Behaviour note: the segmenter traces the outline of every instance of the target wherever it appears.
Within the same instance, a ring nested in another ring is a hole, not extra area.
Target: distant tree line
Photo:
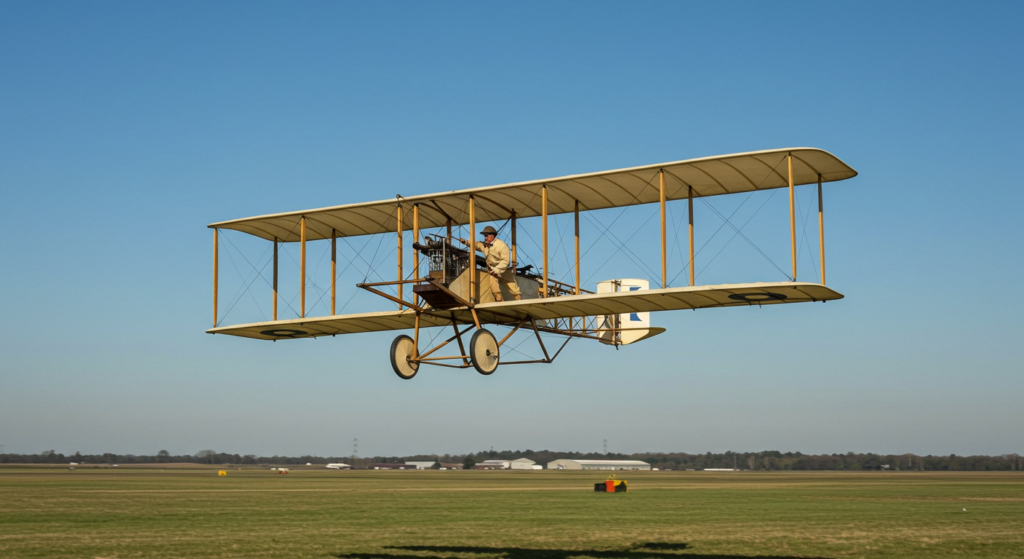
[[[446,464],[472,464],[491,459],[511,460],[524,457],[543,465],[557,459],[605,459],[642,460],[661,470],[700,470],[708,468],[736,468],[746,470],[865,470],[936,471],[1020,471],[1024,466],[1024,457],[1014,454],[995,456],[936,456],[930,455],[857,453],[812,455],[795,452],[763,451],[759,452],[734,452],[695,454],[681,453],[596,453],[520,450],[485,451],[467,454],[357,457],[325,457],[305,455],[296,457],[243,455],[204,450],[191,455],[173,455],[164,449],[153,455],[116,454],[112,453],[67,455],[50,450],[36,454],[0,454],[0,463],[23,464],[125,464],[189,463],[219,465],[290,465],[346,463],[357,469],[371,468],[373,463],[393,463],[434,460]]]

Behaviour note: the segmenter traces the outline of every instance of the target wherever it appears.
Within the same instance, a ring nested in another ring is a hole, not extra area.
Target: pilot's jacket
[[[510,250],[507,244],[496,237],[490,245],[477,241],[473,247],[484,254],[488,270],[492,274],[490,283],[490,290],[496,301],[502,301],[503,297],[499,285],[499,281],[504,284],[506,288],[516,301],[521,299],[521,293],[515,278],[515,271],[510,268]]]
[[[507,244],[496,237],[490,246],[478,240],[475,244],[475,249],[485,255],[486,263],[490,271],[497,275],[503,275],[510,265],[510,250]]]

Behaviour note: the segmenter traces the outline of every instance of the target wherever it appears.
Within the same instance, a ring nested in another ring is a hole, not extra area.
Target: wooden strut
[[[478,276],[476,262],[476,253],[475,210],[474,197],[470,194],[468,203],[469,223],[469,247],[470,263],[469,270],[471,271],[470,280],[470,302],[475,304],[477,301],[477,288]],[[474,318],[477,322],[477,326],[479,329],[479,323],[474,313]]]
[[[337,268],[337,241],[336,230],[332,227],[331,246],[331,314],[332,316],[336,315],[336,290]]]
[[[471,366],[469,360],[465,357],[466,353],[464,345],[461,336],[462,335],[459,331],[456,323],[455,314],[451,312],[451,316],[453,328],[455,330],[461,355],[463,355],[463,363],[465,367]],[[462,333],[464,333],[469,330],[468,326]]]
[[[516,326],[498,343],[498,347],[500,348],[515,332],[519,330],[526,320],[525,318],[520,320]]]
[[[514,272],[518,265],[517,255],[516,226],[516,214],[515,210],[512,210],[510,219],[511,223],[511,246],[510,257],[511,261],[510,264]]]
[[[419,204],[414,204],[413,209],[413,230],[412,230],[414,246],[414,271],[413,276],[415,277],[419,275],[420,253],[415,247],[419,240]],[[419,305],[419,295],[414,293],[414,298],[413,300],[414,304]]]
[[[460,352],[464,355],[465,351],[460,337],[475,326],[470,325],[468,326],[460,332],[457,323],[453,320],[452,322],[453,328],[456,334],[430,350],[418,356],[417,359],[421,360],[425,359],[452,341],[459,339]],[[453,358],[461,358],[459,357],[450,357]]]
[[[693,187],[688,185],[688,205],[689,227],[689,260],[690,286],[694,286],[695,282],[694,259],[695,261],[694,248],[694,232],[693,209]]]
[[[273,312],[272,316],[274,321],[277,321],[278,311],[278,248],[279,242],[277,237],[274,238],[273,257]]]
[[[471,308],[475,305],[456,294],[439,282],[425,277],[424,279],[419,281],[425,281],[431,285],[432,285],[453,298],[457,302],[462,306]]]
[[[818,174],[818,210],[819,232],[819,248],[820,258],[821,280],[821,284],[825,286],[825,258],[824,239],[823,216],[822,180],[821,174]]]
[[[357,284],[357,287],[370,286],[374,287],[377,286],[385,286],[403,284],[416,283],[418,282],[429,281],[429,278],[415,278],[413,279],[404,280],[398,281],[391,281],[377,282],[363,283]]]
[[[403,209],[400,202],[397,207],[397,280],[400,282],[403,280]],[[404,300],[403,293],[403,285],[399,283],[397,287],[398,299],[400,301]],[[401,310],[401,302],[399,308]]]
[[[218,304],[219,260],[218,233],[218,229],[214,228],[213,259],[213,326],[217,327]]]
[[[306,220],[305,216],[302,216],[300,230],[300,243],[301,247],[300,252],[300,276],[301,274],[300,289],[301,311],[300,315],[301,319],[305,317],[305,297],[306,275]]]
[[[530,316],[530,321],[535,334],[539,344],[545,356],[545,360],[550,363],[550,358],[538,331],[535,319]]]
[[[403,306],[404,306],[418,312],[424,312],[424,309],[412,303],[405,301],[394,296],[365,285],[359,285],[359,287],[390,300],[398,305],[400,311]]]
[[[575,202],[574,216],[575,220],[575,295],[581,295],[580,286],[580,239],[579,202],[577,199]]]
[[[549,297],[549,292],[548,279],[549,275],[548,256],[548,190],[546,184],[542,186],[542,241],[543,263],[543,286],[541,296],[545,298]]]
[[[797,276],[797,259],[796,238],[795,215],[795,200],[794,187],[793,164],[793,158],[791,153],[787,154],[788,166],[789,203],[791,234],[792,277],[792,281],[796,282]]]
[[[478,326],[473,323],[460,330],[455,313],[450,313],[453,335],[428,351],[420,354],[418,348],[418,336],[419,324],[417,320],[415,338],[417,357],[410,358],[410,362],[456,368],[466,368],[471,365],[470,356],[466,351],[462,336]],[[545,357],[544,359],[535,360],[500,362],[504,365],[540,363],[549,364],[555,360],[573,337],[597,339],[596,337],[578,333],[569,333],[538,326],[535,320],[531,317],[526,317],[518,320],[517,324],[498,342],[498,347],[502,347],[521,327],[529,321]],[[566,339],[553,355],[549,354],[539,332],[546,332],[565,335]],[[434,357],[433,354],[453,341],[457,341],[459,348],[459,355]],[[463,365],[446,365],[438,361],[462,359]]]
[[[534,318],[528,317],[539,344],[545,356],[545,359],[535,360],[514,361],[508,362],[501,362],[502,365],[525,364],[531,364],[538,363],[549,364],[553,362],[567,345],[570,340],[574,337],[584,337],[582,336],[574,336],[570,334],[565,334],[567,337],[556,353],[552,356],[549,355],[540,335],[540,331],[546,331],[545,329],[538,327]],[[511,337],[511,332],[506,338]]]
[[[364,289],[394,302],[399,305],[399,310],[404,306],[410,308],[418,313],[426,311],[418,305],[405,301],[394,296],[376,289],[375,286],[384,285],[399,285],[400,288],[402,284],[423,281],[423,278],[413,280],[405,280],[397,282],[382,282],[371,284],[359,283],[356,287]]]
[[[661,230],[660,228],[661,243],[662,277],[662,288],[667,288],[667,248],[666,225],[666,192],[665,185],[664,170],[659,170],[660,198]]]
[[[418,343],[419,339],[420,327],[420,313],[417,313],[415,317],[414,328],[414,349],[413,358],[418,358],[419,356]]]

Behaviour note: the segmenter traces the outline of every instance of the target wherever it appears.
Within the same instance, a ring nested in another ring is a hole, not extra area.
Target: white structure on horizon
[[[507,460],[493,459],[491,460],[485,460],[476,464],[478,466],[491,467],[497,469],[511,469],[511,461]]]
[[[425,470],[432,469],[437,462],[438,461],[405,461],[405,464],[411,465],[415,466],[417,470]]]
[[[547,469],[552,470],[651,470],[651,465],[643,461],[631,460],[582,460],[560,459],[547,463]]]
[[[339,470],[346,469],[351,469],[351,466],[347,464],[341,463],[330,463],[326,465],[326,468],[331,469],[335,469]]]
[[[509,462],[511,470],[539,470],[543,468],[531,460],[526,458],[519,458]]]

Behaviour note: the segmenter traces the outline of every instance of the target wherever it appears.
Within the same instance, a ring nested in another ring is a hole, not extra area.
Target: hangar
[[[631,460],[582,460],[560,459],[547,463],[547,469],[552,470],[651,470],[651,465],[643,461]]]

